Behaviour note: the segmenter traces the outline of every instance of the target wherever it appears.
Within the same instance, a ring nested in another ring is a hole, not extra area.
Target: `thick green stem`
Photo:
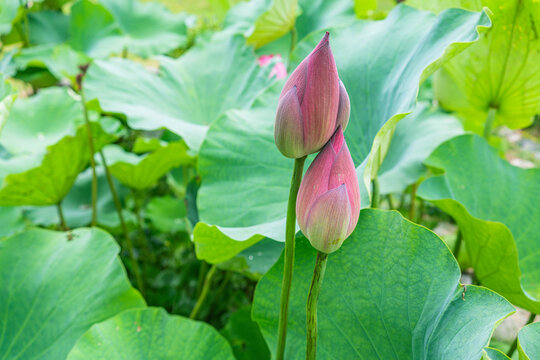
[[[291,44],[289,52],[288,61],[288,65],[287,70],[290,72],[292,64],[291,60],[294,49],[296,45],[297,37],[296,27],[295,29],[294,25],[291,30]]]
[[[497,110],[496,108],[490,107],[488,113],[484,128],[483,137],[487,140],[489,140],[491,134],[494,121]]]
[[[458,258],[460,251],[462,243],[462,234],[460,230],[458,230],[458,231],[453,251],[454,256],[458,261]]]
[[[288,202],[286,226],[286,234],[284,256],[284,269],[280,302],[280,312],[278,330],[278,341],[276,355],[276,360],[283,360],[286,342],[288,311],[289,300],[293,271],[296,224],[296,201],[303,173],[304,164],[306,157],[295,159],[294,169],[292,177]]]
[[[316,360],[317,335],[317,304],[325,272],[328,254],[320,252],[318,252],[315,266],[306,306],[307,344],[306,351],[306,360]]]
[[[379,182],[377,177],[376,176],[373,180],[372,178],[372,195],[371,208],[377,208],[379,207],[380,193],[380,189]]]
[[[417,194],[418,183],[416,183],[412,185],[411,190],[410,207],[409,212],[409,220],[413,221],[415,220],[416,202],[416,192]]]
[[[129,235],[129,233],[122,211],[122,206],[117,193],[113,180],[112,176],[107,165],[105,157],[103,151],[99,151],[100,156],[103,167],[104,167],[108,184],[119,219],[125,239],[126,246],[132,263],[132,268],[136,283],[138,288],[140,292],[144,295],[144,282],[143,282],[139,265],[135,256],[133,244]]]
[[[192,311],[189,317],[191,319],[196,319],[201,308],[201,307],[205,300],[208,294],[211,284],[212,280],[217,268],[214,264],[212,266],[206,275],[204,283],[202,290]]]
[[[509,350],[507,353],[507,356],[511,358],[517,347],[518,339],[518,337],[516,337]],[[531,324],[535,319],[537,314],[535,313],[531,313],[526,324],[524,326]]]
[[[84,118],[85,120],[87,132],[88,142],[90,153],[90,163],[92,171],[91,200],[92,212],[92,216],[91,225],[96,227],[97,223],[97,203],[98,189],[96,167],[94,156],[95,150],[92,134],[92,130],[89,118],[88,113],[84,92],[81,86],[80,92]]]
[[[59,202],[56,206],[59,219],[59,224],[60,228],[64,231],[68,231],[69,229],[66,223],[63,213],[61,202]]]
[[[389,209],[395,209],[393,199],[391,194],[388,194],[387,196],[388,206],[389,204]]]
[[[425,203],[424,199],[420,198],[419,201],[419,207],[418,216],[416,222],[417,224],[421,224],[422,219],[424,214],[425,208]]]
[[[200,296],[201,293],[203,288],[204,280],[206,274],[208,270],[208,265],[205,261],[201,261],[198,275],[198,279],[196,289],[196,293],[195,291],[196,296]]]

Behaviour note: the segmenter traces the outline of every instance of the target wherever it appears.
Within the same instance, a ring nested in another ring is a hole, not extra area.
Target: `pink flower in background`
[[[276,76],[277,79],[287,78],[287,71],[285,66],[281,59],[281,55],[275,55],[271,54],[269,55],[263,55],[258,58],[259,65],[262,67],[269,65],[273,58],[276,58],[278,61],[274,66],[269,76],[270,77]]]

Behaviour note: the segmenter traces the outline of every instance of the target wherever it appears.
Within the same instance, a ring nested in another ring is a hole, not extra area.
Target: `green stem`
[[[64,231],[68,231],[69,229],[66,223],[63,213],[61,202],[60,202],[56,205],[59,219],[59,224],[60,228]]]
[[[328,254],[320,252],[318,252],[315,266],[306,306],[307,341],[306,354],[306,360],[316,360],[317,333],[317,304],[325,272]]]
[[[425,208],[425,203],[424,199],[420,198],[419,201],[419,209],[418,216],[416,222],[418,224],[420,224],[424,214]]]
[[[484,128],[483,137],[487,140],[489,140],[492,130],[492,128],[497,110],[496,108],[490,106]]]
[[[80,92],[83,109],[83,113],[87,130],[88,142],[90,153],[90,163],[92,170],[91,200],[92,212],[92,216],[91,225],[96,227],[97,223],[97,201],[98,189],[96,167],[94,156],[95,150],[92,134],[92,130],[89,118],[88,113],[84,92],[81,86]]]
[[[518,337],[516,337],[509,350],[507,353],[507,356],[511,358],[517,347],[518,339]],[[531,324],[535,319],[537,314],[533,313],[531,313],[526,324],[524,326]]]
[[[416,203],[416,196],[418,185],[418,183],[416,183],[412,185],[411,192],[410,206],[409,213],[409,220],[414,221],[415,217]]]
[[[208,270],[208,265],[205,261],[201,261],[199,271],[197,284],[196,289],[196,293],[195,291],[196,296],[200,296],[203,286],[205,276]]]
[[[205,300],[208,294],[211,284],[212,280],[217,268],[214,264],[212,266],[206,275],[203,287],[201,293],[198,298],[196,303],[189,317],[191,319],[196,319],[201,308],[201,307]]]
[[[387,196],[388,206],[389,204],[389,209],[395,209],[394,204],[392,197],[391,193],[390,195],[389,193]]]
[[[379,182],[377,177],[376,176],[373,180],[372,178],[372,195],[371,208],[377,208],[379,207],[380,193],[380,189]]]
[[[290,72],[292,64],[291,60],[292,56],[296,43],[297,39],[297,35],[296,28],[293,26],[291,29],[291,44],[289,52],[287,70]]]
[[[455,258],[456,258],[457,261],[459,255],[462,243],[462,234],[460,230],[458,230],[458,231],[455,244],[454,245],[453,253]]]
[[[141,276],[141,272],[137,260],[135,256],[133,244],[129,235],[129,233],[122,211],[122,206],[117,193],[113,180],[112,176],[107,165],[105,157],[103,151],[100,150],[99,152],[101,159],[102,164],[105,170],[107,180],[116,210],[118,214],[119,219],[124,234],[126,245],[130,258],[131,258],[133,274],[134,274],[137,286],[140,292],[144,295],[144,283]]]
[[[298,192],[303,174],[303,169],[306,156],[295,160],[293,173],[292,177],[288,202],[286,226],[286,234],[284,256],[284,270],[282,284],[280,303],[280,312],[278,330],[278,341],[276,355],[276,360],[283,360],[286,342],[288,311],[290,291],[293,273],[294,254],[296,225],[296,201]]]

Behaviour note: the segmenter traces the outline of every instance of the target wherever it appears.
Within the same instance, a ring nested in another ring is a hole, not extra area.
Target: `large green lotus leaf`
[[[32,45],[61,44],[68,40],[69,34],[68,30],[69,28],[69,17],[61,12],[47,10],[36,12],[28,12],[28,21],[30,36],[30,42]]]
[[[449,11],[437,18],[429,12],[421,12],[405,6],[399,6],[383,21],[358,21],[354,26],[332,31],[331,43],[341,77],[348,89],[351,100],[351,118],[345,134],[356,166],[361,165],[369,152],[376,134],[387,120],[392,117],[395,121],[413,108],[419,81],[430,69],[437,65],[449,45],[454,41],[464,41],[475,38],[477,24],[487,21],[484,15],[457,10]],[[208,225],[214,225],[225,236],[235,240],[246,240],[264,236],[278,240],[283,240],[287,201],[293,165],[293,161],[282,156],[275,146],[273,132],[275,114],[282,83],[277,83],[249,110],[231,110],[212,124],[200,151],[198,164],[202,182],[198,197],[200,220]],[[297,47],[299,53],[305,54],[321,38],[315,33]],[[364,173],[364,167],[359,167],[360,179]],[[362,201],[362,206],[368,206],[368,201]],[[396,60],[388,61],[388,56]]]
[[[149,308],[128,310],[121,313],[112,318],[91,327],[77,342],[67,357],[68,360],[120,360],[124,359],[137,360],[145,360],[154,359],[169,360],[184,359],[188,360],[211,359],[221,360],[234,359],[231,348],[225,339],[213,328],[205,323],[188,319],[180,316],[169,315],[163,308]]]
[[[182,14],[171,14],[163,5],[156,3],[142,3],[136,0],[101,0],[99,4],[88,0],[79,0],[72,8],[70,31],[71,35],[70,43],[76,50],[84,52],[93,57],[104,57],[112,53],[121,53],[124,49],[143,57],[166,53],[172,50],[185,45],[187,40],[186,16]]]
[[[122,38],[122,31],[111,13],[102,5],[96,2],[89,0],[79,0],[73,4],[71,8],[70,25],[69,27],[70,37],[69,45],[75,50],[86,54],[92,57],[104,57],[112,53],[122,53],[124,44]]]
[[[137,291],[131,287],[125,271],[118,256],[119,248],[114,239],[102,229],[77,229],[72,232],[72,240],[68,241],[66,233],[35,229],[20,234],[0,242],[0,276],[2,283],[0,290],[0,352],[4,359],[64,359],[79,337],[94,324],[102,321],[124,310],[144,306],[144,301]]]
[[[209,42],[203,40],[178,59],[160,57],[160,74],[156,75],[146,70],[143,66],[128,60],[112,59],[105,61],[97,61],[91,65],[85,78],[84,83],[88,100],[97,98],[105,111],[123,113],[127,116],[129,125],[137,129],[152,130],[164,127],[183,137],[190,148],[198,150],[210,124],[221,114],[229,109],[249,107],[260,92],[268,86],[272,81],[268,76],[270,69],[260,69],[252,49],[246,46],[244,38],[238,35],[215,34]]]
[[[289,32],[294,25],[297,12],[298,0],[254,0],[247,2],[241,2],[229,11],[224,21],[224,26],[241,32],[247,37],[247,42],[258,48],[279,38]]]
[[[498,156],[495,149],[491,148],[484,139],[476,135],[463,135],[445,142],[436,149],[425,162],[428,167],[443,170],[444,174],[427,179],[420,185],[417,195],[430,201],[452,216],[456,220],[463,235],[469,257],[475,270],[475,274],[483,285],[491,288],[504,296],[513,303],[534,312],[540,312],[540,221],[540,208],[537,203],[540,196],[540,169],[522,169],[513,166]]]
[[[236,360],[251,360],[255,359],[262,360],[270,360],[270,353],[262,335],[256,323],[251,318],[251,307],[246,307],[240,309],[231,315],[226,325],[223,330],[221,330],[222,335],[228,340],[232,347]]]
[[[62,201],[62,206],[66,223],[69,228],[73,228],[91,225],[92,215],[91,199],[92,195],[91,185],[92,183],[92,169],[89,167],[79,175],[68,193]],[[97,211],[97,224],[109,229],[115,229],[121,226],[103,167],[97,165],[96,170],[98,184]],[[49,226],[59,224],[59,220],[56,206],[47,206],[43,207],[32,207],[26,210],[25,214],[31,221],[35,225]],[[118,195],[121,201],[123,200],[129,189],[124,187],[115,180],[113,180]],[[135,216],[130,212],[124,209],[123,214],[125,221],[129,223],[135,223]]]
[[[518,348],[520,360],[532,360],[540,358],[540,323],[535,323],[527,326],[521,329],[518,336]]]
[[[437,146],[447,140],[464,132],[462,124],[456,117],[429,107],[425,104],[419,104],[413,113],[407,116],[397,124],[388,152],[379,170],[378,176],[381,194],[402,192],[410,185],[416,182],[427,173],[423,162]]]
[[[348,91],[351,104],[351,117],[345,134],[354,162],[359,164],[370,154],[363,180],[368,186],[370,178],[374,178],[386,153],[396,123],[414,109],[420,82],[424,80],[447,60],[464,49],[478,38],[477,27],[490,25],[490,21],[485,13],[475,13],[458,9],[451,9],[436,16],[430,12],[419,11],[404,5],[399,5],[382,21],[357,21],[354,25],[342,28],[330,29],[330,41],[340,77]],[[322,37],[322,33],[314,33],[297,45],[293,58],[299,61],[308,54]]]
[[[58,80],[65,78],[69,79],[74,83],[77,75],[81,73],[80,66],[90,63],[90,58],[84,54],[76,51],[67,44],[47,44],[23,49],[14,57],[14,61],[19,71],[31,68],[39,68],[46,69]]]
[[[483,35],[477,43],[445,65],[435,76],[435,93],[441,105],[446,108],[461,113],[471,124],[470,128],[482,130],[490,107],[497,108],[494,125],[506,125],[512,128],[522,128],[532,123],[532,117],[540,111],[540,73],[537,68],[540,61],[540,39],[537,32],[540,27],[540,3],[533,0],[485,0],[481,1],[447,1],[441,5],[452,6],[464,6],[468,8],[478,9],[486,5],[493,13],[493,27]],[[419,1],[421,6],[433,7],[432,1]]]
[[[56,87],[40,91],[37,95],[27,98],[19,98],[12,107],[8,120],[0,137],[0,144],[14,155],[35,153],[41,151],[46,147],[55,144],[66,135],[74,134],[77,126],[83,123],[82,105],[75,95],[65,88]]]
[[[48,147],[45,153],[37,153],[30,155],[22,155],[6,159],[0,159],[0,205],[7,206],[32,205],[54,205],[59,203],[69,191],[79,174],[88,164],[90,156],[86,126],[81,125],[74,136],[68,135],[55,144]],[[91,123],[95,152],[106,144],[112,141],[116,138],[104,132],[97,123]]]
[[[0,35],[7,34],[11,31],[12,27],[12,22],[17,15],[19,7],[19,0],[3,0],[0,6]]]
[[[332,1],[322,0],[298,0],[301,12],[296,21],[297,40],[301,40],[306,36],[311,33],[318,30],[331,28],[339,26],[347,26],[353,23],[356,19],[354,8],[354,2],[350,0],[336,0]]]
[[[188,165],[193,163],[193,157],[187,153],[187,146],[182,142],[173,142],[151,153],[140,156],[127,152],[120,145],[109,145],[102,149],[107,160],[107,164],[112,175],[125,186],[135,189],[145,189],[154,185],[164,175],[173,168],[182,165]]]
[[[0,228],[0,240],[5,237],[10,236],[23,230],[26,226],[25,220],[23,215],[22,208],[18,207],[6,207],[0,206],[0,224],[3,224]]]
[[[329,256],[325,275],[318,303],[318,329],[317,354],[319,359],[479,359],[490,338],[494,326],[515,310],[506,300],[492,291],[479,287],[467,286],[466,291],[459,283],[460,269],[445,243],[432,232],[405,219],[396,211],[366,209],[361,211],[358,226],[338,251]],[[303,359],[305,355],[305,306],[317,252],[304,237],[297,240],[295,255],[295,270],[291,290],[286,359]],[[258,324],[272,352],[276,347],[283,262],[283,257],[257,284],[252,315]]]
[[[163,5],[157,2],[142,2],[138,0],[100,0],[99,2],[110,11],[123,32],[123,47],[130,52],[143,57],[166,53],[179,47],[185,46],[187,41],[187,27],[185,22],[187,17],[185,14],[173,14]]]

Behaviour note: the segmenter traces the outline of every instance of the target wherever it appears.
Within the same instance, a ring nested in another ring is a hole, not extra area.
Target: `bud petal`
[[[350,116],[350,102],[349,97],[344,85],[340,79],[339,83],[340,87],[339,99],[339,103],[337,116],[336,123],[336,128],[340,125],[344,132],[348,124]]]
[[[340,126],[330,140],[316,157],[308,169],[301,183],[298,194],[296,208],[298,223],[303,232],[318,250],[329,253],[338,249],[342,243],[352,232],[356,226],[360,211],[360,193],[356,170]],[[346,215],[346,219],[341,218]]]
[[[275,141],[276,145],[282,154],[291,158],[298,158],[304,156],[304,146],[303,123],[301,110],[297,95],[297,91],[296,87],[293,87],[280,99],[276,116],[274,131]]]
[[[340,248],[343,242],[346,238],[351,218],[351,212],[347,192],[346,185],[344,184],[336,188],[328,191],[317,199],[310,210],[305,234],[314,248],[322,252],[327,253],[333,252]]]
[[[303,151],[300,157],[319,151],[329,139],[335,131],[340,99],[340,90],[339,79],[335,62],[329,44],[329,36],[327,32],[317,47],[299,64],[285,84],[280,96],[280,101],[287,95],[292,88],[296,86],[297,97],[301,108],[303,137]]]

